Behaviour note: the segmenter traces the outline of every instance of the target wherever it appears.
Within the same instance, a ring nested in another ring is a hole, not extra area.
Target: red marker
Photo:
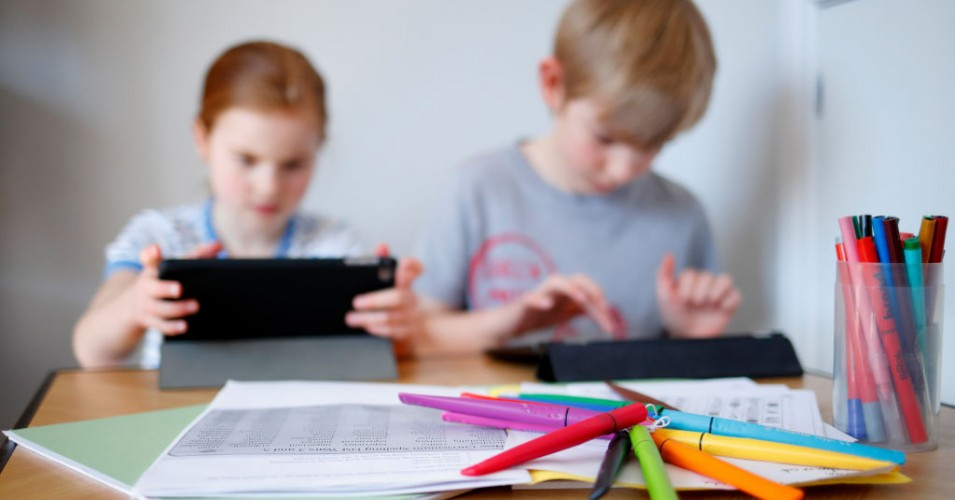
[[[942,262],[944,254],[944,245],[947,227],[948,217],[937,215],[934,216],[935,226],[930,256],[928,262],[931,263],[938,263]]]
[[[905,424],[909,441],[913,443],[921,443],[928,440],[918,399],[910,376],[907,369],[895,321],[882,294],[884,290],[880,277],[881,270],[865,272],[864,281],[870,296],[870,301],[874,310],[874,316],[898,397],[898,406]],[[864,262],[879,262],[876,248],[872,239],[867,237],[859,240],[859,249],[860,259]]]
[[[647,418],[647,410],[643,405],[633,404],[603,413],[544,435],[498,454],[484,461],[464,469],[460,473],[469,476],[476,476],[496,472],[547,455],[566,449],[606,434],[611,434],[638,424]]]

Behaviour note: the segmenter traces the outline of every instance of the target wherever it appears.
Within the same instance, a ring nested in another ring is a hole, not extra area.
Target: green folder
[[[137,480],[183,429],[197,417],[207,406],[203,404],[172,409],[67,423],[25,428],[5,432],[11,440],[24,447],[89,476],[128,494]]]

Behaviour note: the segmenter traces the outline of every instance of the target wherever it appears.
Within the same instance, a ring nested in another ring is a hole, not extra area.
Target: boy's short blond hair
[[[614,137],[647,148],[660,147],[678,133],[691,127],[702,117],[708,105],[716,62],[709,31],[701,14],[690,0],[575,0],[566,9],[559,24],[553,54],[562,67],[565,102],[577,98],[594,98],[603,111],[602,121]]]

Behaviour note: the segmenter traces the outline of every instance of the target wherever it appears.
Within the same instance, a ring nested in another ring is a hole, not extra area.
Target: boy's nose
[[[631,158],[625,157],[617,157],[609,160],[605,168],[605,173],[608,180],[619,186],[631,180],[640,170],[640,163]]]
[[[605,171],[609,179],[620,185],[630,181],[636,176],[647,170],[655,154],[646,152],[630,147],[621,147],[608,155]]]

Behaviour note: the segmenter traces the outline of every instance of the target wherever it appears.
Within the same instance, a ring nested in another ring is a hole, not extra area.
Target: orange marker
[[[924,216],[921,222],[920,228],[918,236],[922,254],[922,259],[923,263],[929,263],[932,248],[936,222],[933,216]]]
[[[505,398],[493,396],[489,396],[475,393],[467,392],[462,392],[459,397],[465,398],[485,400],[501,401],[508,402],[522,403],[535,404],[544,404],[544,403],[535,401],[525,400],[510,398]]]
[[[697,449],[669,438],[665,438],[653,432],[652,437],[660,450],[663,460],[669,463],[725,483],[753,496],[769,500],[798,500],[803,498],[804,493],[800,489],[775,482],[740,468]]]

